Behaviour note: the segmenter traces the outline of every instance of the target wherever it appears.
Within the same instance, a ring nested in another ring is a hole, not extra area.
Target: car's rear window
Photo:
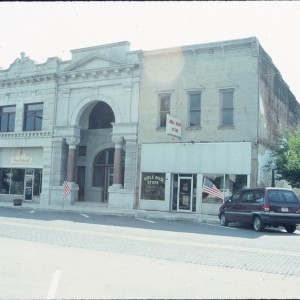
[[[268,193],[269,203],[284,203],[299,204],[299,201],[294,192],[290,191],[283,191],[276,190],[272,191],[269,191]]]

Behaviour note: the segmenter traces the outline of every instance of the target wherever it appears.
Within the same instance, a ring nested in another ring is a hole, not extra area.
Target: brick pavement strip
[[[0,223],[0,236],[21,239],[30,241],[97,250],[102,251],[118,253],[124,253],[139,256],[154,257],[152,258],[193,263],[211,266],[216,266],[287,275],[300,276],[300,252],[286,251],[229,245],[218,243],[194,241],[183,240],[178,237],[174,236],[167,238],[129,234],[124,232],[103,232],[109,227],[105,226],[98,227],[92,226],[77,226],[67,227],[68,222],[57,222],[48,226],[42,225],[36,220],[25,223],[19,220],[16,222],[2,220]]]

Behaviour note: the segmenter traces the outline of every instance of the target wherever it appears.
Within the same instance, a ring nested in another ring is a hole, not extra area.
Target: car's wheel
[[[284,227],[288,233],[293,233],[296,229],[297,226],[295,225],[288,225],[284,226]]]
[[[223,226],[227,226],[228,224],[228,222],[224,213],[222,213],[220,217],[220,224]]]
[[[259,231],[259,232],[264,230],[264,226],[265,227],[260,217],[259,216],[255,216],[253,220],[253,228],[255,231]]]

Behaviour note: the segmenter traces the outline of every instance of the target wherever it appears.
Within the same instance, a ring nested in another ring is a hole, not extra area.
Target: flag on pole
[[[203,187],[202,192],[205,193],[212,195],[223,200],[224,200],[224,196],[222,192],[209,180],[206,178],[204,178]]]
[[[65,198],[69,193],[70,195],[71,190],[66,180],[65,182],[64,180],[63,185],[64,194],[63,198]]]

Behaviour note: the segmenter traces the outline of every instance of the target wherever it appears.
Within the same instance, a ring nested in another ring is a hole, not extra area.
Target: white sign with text
[[[182,123],[180,119],[175,117],[168,114],[167,116],[166,127],[166,134],[172,135],[177,137],[181,138],[181,125]]]

